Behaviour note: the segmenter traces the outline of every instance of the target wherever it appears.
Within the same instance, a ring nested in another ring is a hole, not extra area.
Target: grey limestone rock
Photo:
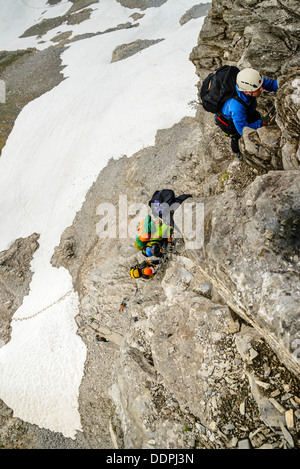
[[[196,5],[195,5],[191,8],[182,16],[180,20],[180,24],[183,25],[192,19],[199,18],[199,17],[206,16],[211,7],[211,2],[207,2],[209,3],[203,3]]]
[[[82,429],[73,441],[13,418],[11,411],[1,402],[1,440],[6,447],[47,448],[186,448],[299,448],[299,353],[300,266],[299,262],[300,236],[299,76],[298,29],[299,3],[295,0],[215,0],[207,15],[199,39],[190,56],[200,80],[212,69],[225,63],[257,67],[267,76],[278,79],[279,90],[276,96],[264,97],[258,103],[262,114],[275,102],[277,112],[276,125],[245,133],[242,143],[246,161],[240,162],[232,160],[229,142],[214,125],[213,117],[198,107],[195,118],[186,117],[169,129],[159,129],[153,146],[109,162],[88,192],[84,204],[63,234],[53,254],[52,266],[68,268],[79,298],[79,313],[75,319],[80,337],[86,345],[87,357],[79,398]],[[155,190],[164,187],[174,189],[176,193],[191,193],[193,203],[204,203],[203,246],[198,249],[187,249],[185,236],[179,240],[172,258],[151,282],[130,279],[129,268],[141,259],[131,238],[99,239],[97,207],[104,201],[119,206],[119,194],[127,196],[128,204],[139,202],[146,204]],[[28,290],[31,277],[30,262],[38,244],[38,235],[34,234],[25,240],[17,240],[8,251],[0,253],[0,311],[2,320],[0,346],[9,341],[11,316]],[[64,49],[50,47],[47,51],[4,54],[4,62],[10,62],[13,54],[18,58],[5,69],[5,77],[11,77],[19,87],[28,88],[24,79],[39,59],[56,65],[54,72],[48,73],[45,83],[51,87],[60,82],[58,54]],[[165,4],[166,0],[118,0],[123,7],[143,10]],[[87,20],[89,11],[81,10],[95,2],[82,0],[74,3],[68,14],[70,21]],[[149,43],[134,43],[121,52],[119,59],[136,52]],[[48,24],[35,25],[36,29],[27,32],[40,34],[57,21],[52,19]],[[199,13],[200,7],[195,5],[181,22]],[[47,90],[41,82],[42,90],[35,90],[27,101]],[[107,342],[95,341],[96,334],[105,335]],[[133,27],[130,22],[109,30]]]
[[[270,96],[264,100],[260,100],[259,109],[263,116],[275,101],[277,113],[275,127],[280,129],[279,144],[274,142],[269,149],[265,137],[257,142],[256,151],[249,153],[246,145],[246,153],[255,164],[271,169],[299,169],[299,111],[300,107],[299,92],[299,82],[300,60],[298,48],[299,44],[299,5],[297,1],[281,2],[271,0],[260,2],[253,0],[242,2],[238,0],[220,0],[213,4],[205,20],[199,36],[198,44],[191,53],[190,58],[195,65],[199,79],[199,88],[208,72],[223,64],[236,65],[240,68],[251,67],[259,70],[264,76],[278,80],[279,88],[276,98]],[[200,106],[198,113],[198,120],[203,120]]]
[[[142,10],[153,7],[159,7],[168,1],[166,0],[117,0],[122,6],[133,9],[138,8]]]

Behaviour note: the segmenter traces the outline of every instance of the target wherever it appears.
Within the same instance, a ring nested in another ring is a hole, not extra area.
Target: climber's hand
[[[275,123],[275,118],[276,114],[275,112],[271,113],[269,112],[266,116],[261,119],[262,121],[262,126],[271,125],[274,123]]]

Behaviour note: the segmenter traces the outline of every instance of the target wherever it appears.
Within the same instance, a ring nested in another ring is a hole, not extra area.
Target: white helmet
[[[257,71],[251,68],[246,68],[242,70],[237,74],[237,86],[238,90],[244,92],[244,91],[251,92],[258,90],[262,85],[263,81],[263,78],[261,74]]]

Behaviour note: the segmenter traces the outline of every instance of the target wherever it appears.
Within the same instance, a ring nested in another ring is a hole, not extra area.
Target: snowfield
[[[114,0],[103,0],[90,6],[93,10],[90,20],[71,26],[64,24],[44,35],[42,45],[37,37],[18,38],[31,26],[46,18],[60,16],[68,11],[73,3],[64,1],[52,7],[44,0],[0,0],[0,30],[1,50],[14,50],[32,47],[44,49],[52,45],[51,39],[59,32],[72,31],[74,36],[82,33],[103,31],[129,21],[135,23],[131,16],[135,11],[144,14],[137,27],[110,32],[72,43],[62,55],[64,81],[23,108],[17,119],[0,158],[0,252],[7,249],[18,238],[25,238],[35,232],[40,234],[39,246],[31,264],[33,275],[29,293],[13,317],[11,341],[0,349],[0,397],[14,412],[15,417],[74,439],[81,426],[78,404],[78,395],[86,357],[85,345],[76,333],[77,328],[74,318],[79,312],[77,293],[73,290],[71,277],[67,269],[51,267],[50,260],[64,230],[71,225],[76,213],[81,207],[89,189],[110,158],[117,158],[125,154],[129,156],[143,148],[154,144],[156,130],[170,127],[183,117],[194,115],[194,111],[187,103],[197,98],[195,67],[189,60],[189,54],[196,43],[204,18],[192,20],[180,27],[179,20],[183,14],[200,0],[169,0],[159,8],[152,8],[142,11],[125,8]],[[132,42],[138,39],[165,39],[160,42],[126,59],[111,64],[112,53],[116,46]]]

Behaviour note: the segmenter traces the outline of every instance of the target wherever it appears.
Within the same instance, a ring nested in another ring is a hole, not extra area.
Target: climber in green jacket
[[[168,244],[172,242],[173,228],[170,226],[162,222],[162,220],[152,220],[151,216],[147,215],[141,222],[138,228],[138,234],[136,237],[135,245],[136,249],[140,250],[147,257],[155,256],[156,257],[162,257],[166,253]]]

